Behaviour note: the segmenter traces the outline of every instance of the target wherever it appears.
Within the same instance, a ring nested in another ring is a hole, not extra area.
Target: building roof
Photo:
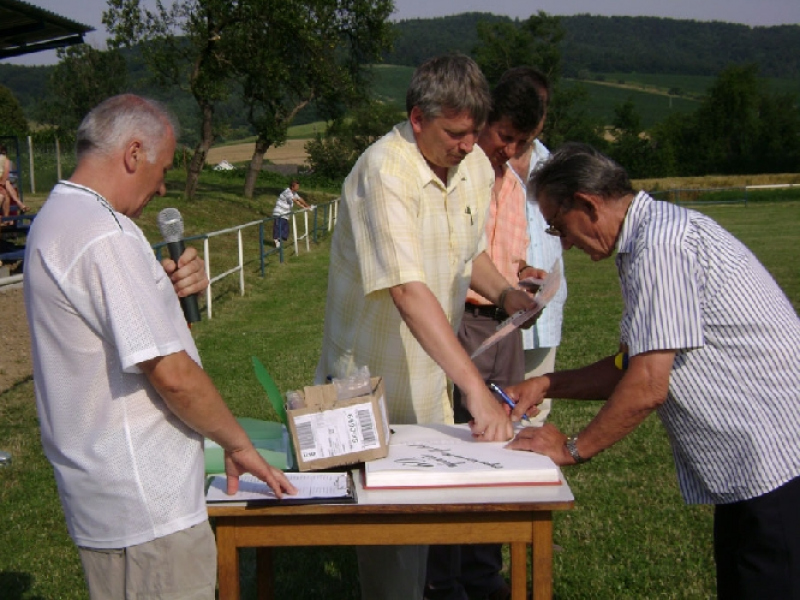
[[[0,0],[0,59],[82,43],[84,35],[93,30],[93,28],[32,5],[21,0]]]

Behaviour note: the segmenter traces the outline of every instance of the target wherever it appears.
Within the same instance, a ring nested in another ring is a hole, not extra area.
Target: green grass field
[[[650,417],[633,434],[586,465],[564,469],[576,499],[575,510],[555,514],[555,595],[561,599],[695,599],[716,597],[711,542],[712,508],[707,506],[686,507],[680,498],[666,435],[655,417]],[[285,264],[270,260],[265,278],[259,277],[257,241],[246,235],[246,294],[239,297],[233,276],[214,286],[214,318],[195,325],[193,330],[206,368],[236,415],[268,419],[275,417],[250,367],[250,356],[259,356],[283,392],[311,383],[321,344],[330,236],[326,236],[310,253],[290,254]],[[67,535],[51,469],[41,451],[31,380],[26,378],[0,393],[0,448],[14,454],[14,465],[0,470],[0,504],[5,525],[0,532],[0,597],[10,600],[86,599],[77,553]],[[613,260],[592,263],[586,256],[574,250],[565,254],[569,296],[557,368],[576,367],[616,351],[621,299]],[[800,284],[796,271],[800,250],[794,242],[800,222],[800,202],[764,202],[741,205],[701,207],[751,247],[799,308]],[[355,554],[351,548],[299,548],[275,552],[277,598],[346,600],[359,598]],[[151,240],[158,241],[154,225],[157,212],[165,206],[177,206],[184,216],[190,235],[254,220],[268,214],[267,200],[240,200],[240,181],[204,175],[200,199],[187,204],[178,197],[181,184],[175,175],[168,197],[154,200],[141,219]],[[551,420],[564,431],[577,431],[591,419],[600,403],[557,401]],[[244,552],[244,598],[254,598],[253,552]],[[236,251],[233,241],[215,237],[214,254]],[[319,204],[331,196],[310,190],[306,194]],[[260,189],[264,198],[275,191],[267,181]],[[226,264],[214,262],[213,273],[222,272]]]
[[[566,86],[579,84],[585,87],[588,92],[589,98],[587,104],[589,112],[592,116],[600,118],[601,122],[608,124],[612,123],[614,118],[614,109],[631,99],[641,119],[641,125],[646,130],[664,119],[672,112],[689,113],[697,109],[699,103],[694,100],[678,97],[670,97],[662,93],[657,93],[587,81],[567,81]]]
[[[592,76],[602,77],[603,81],[579,81],[589,90],[588,112],[609,125],[613,119],[615,107],[631,99],[642,119],[642,126],[650,128],[673,112],[692,113],[699,105],[699,99],[714,82],[714,77],[678,75],[656,75],[633,73],[599,73]],[[413,72],[411,67],[392,65],[375,65],[373,69],[375,94],[380,100],[391,103],[403,110],[405,106],[405,93]],[[791,80],[768,78],[767,82],[773,92],[800,94],[800,83]],[[679,88],[683,93],[670,99],[666,94],[672,88]],[[565,85],[575,85],[578,80],[564,79]]]
[[[656,88],[665,92],[673,88],[681,89],[685,95],[702,96],[714,82],[716,78],[709,76],[630,73],[612,73],[595,74],[595,77],[602,76],[606,82],[619,82]],[[800,82],[795,80],[774,78],[763,78],[771,91],[779,93],[800,93]]]

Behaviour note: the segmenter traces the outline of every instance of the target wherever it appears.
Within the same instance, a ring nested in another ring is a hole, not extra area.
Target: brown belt
[[[506,320],[509,316],[506,311],[493,305],[478,305],[467,302],[465,305],[465,313],[469,313],[475,316],[481,316],[493,319],[499,322]]]

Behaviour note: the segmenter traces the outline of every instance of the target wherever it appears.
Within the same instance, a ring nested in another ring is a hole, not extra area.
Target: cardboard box
[[[374,376],[371,380],[372,393],[344,400],[337,400],[336,390],[333,384],[304,387],[304,407],[294,409],[287,407],[286,412],[298,470],[303,471],[332,468],[385,457],[388,453],[389,431],[384,386],[382,378]]]

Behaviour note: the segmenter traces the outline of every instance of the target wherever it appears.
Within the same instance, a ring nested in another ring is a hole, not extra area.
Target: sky
[[[784,24],[800,24],[800,0],[539,0],[422,0],[395,0],[395,11],[391,18],[396,20],[445,16],[467,12],[491,12],[498,15],[525,18],[540,10],[552,15],[565,16],[579,14],[588,14],[608,16],[652,16],[703,21],[720,21],[745,24],[753,26],[768,26]],[[91,45],[99,48],[104,47],[105,29],[101,21],[103,12],[107,6],[106,0],[24,0],[31,4],[95,28],[85,39]],[[53,64],[57,62],[55,51],[45,51],[4,61],[11,64]],[[153,0],[142,0],[146,4],[154,4]]]

